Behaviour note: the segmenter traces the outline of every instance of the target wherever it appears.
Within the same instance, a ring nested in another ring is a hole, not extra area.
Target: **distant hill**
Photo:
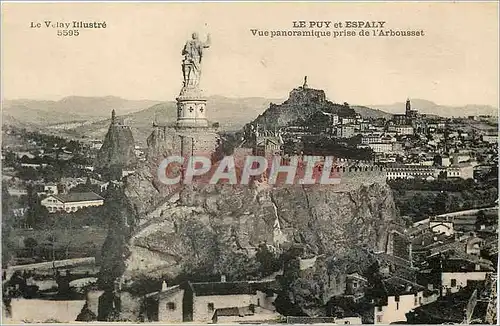
[[[428,100],[420,99],[411,99],[412,109],[418,110],[422,114],[428,114],[446,117],[462,117],[474,115],[489,115],[498,116],[498,109],[488,105],[480,105],[470,104],[463,106],[450,106],[440,105]],[[405,102],[399,102],[394,104],[382,105],[368,105],[368,107],[394,114],[403,114],[405,111]]]
[[[303,87],[292,89],[287,100],[280,104],[271,103],[268,109],[256,118],[251,124],[260,126],[260,128],[265,128],[269,130],[287,126],[292,124],[297,125],[305,125],[312,124],[317,120],[311,119],[318,115],[321,117],[332,114],[336,114],[341,117],[354,117],[356,114],[355,110],[344,104],[337,104],[327,100],[325,92],[322,90]]]
[[[208,118],[213,122],[219,122],[222,130],[238,130],[242,128],[244,124],[253,119],[269,105],[273,100],[258,97],[244,98],[229,98],[221,96],[210,96],[208,99]],[[117,115],[124,118],[125,122],[131,129],[136,143],[144,146],[147,138],[152,130],[152,124],[154,120],[159,124],[174,123],[176,120],[176,103],[172,101],[155,104],[143,110],[123,115],[117,112]],[[111,119],[109,118],[89,123],[82,123],[78,126],[71,126],[73,123],[67,123],[51,126],[51,129],[60,128],[64,134],[74,137],[84,137],[94,139],[103,139],[108,129]],[[106,116],[110,117],[110,110]]]
[[[270,99],[257,97],[239,98],[231,98],[220,96],[211,96],[209,99],[210,107],[209,116],[210,120],[220,122],[221,126],[224,130],[228,130],[233,131],[241,129],[245,124],[254,119],[261,113],[265,111],[270,104],[282,101],[282,99]]]
[[[349,106],[356,111],[355,112],[359,114],[364,118],[373,118],[375,119],[380,118],[391,119],[393,114],[385,112],[381,110],[376,109],[364,106],[354,105]]]
[[[85,121],[91,119],[100,119],[108,117],[113,108],[119,114],[126,114],[142,110],[160,102],[159,101],[145,100],[129,100],[114,96],[98,97],[68,96],[58,101],[21,99],[13,100],[4,100],[2,104],[3,110],[2,115],[7,119],[15,119],[10,122],[18,121],[22,123],[26,123],[43,126],[73,121]]]
[[[88,138],[103,139],[109,127],[111,110],[115,109],[118,116],[125,118],[126,123],[130,126],[136,143],[145,146],[145,141],[152,129],[152,124],[155,119],[159,123],[173,123],[176,119],[176,101],[163,102],[150,100],[129,100],[113,96],[99,97],[92,97],[70,96],[57,101],[19,100],[4,100],[2,118],[3,124],[10,124],[26,128],[49,129],[53,132],[77,138]],[[270,99],[258,97],[238,98],[230,98],[222,96],[208,96],[208,120],[220,123],[222,130],[233,131],[241,129],[245,124],[255,120],[262,124],[266,121],[275,121],[279,124],[286,123],[294,119],[305,118],[318,109],[334,112],[348,113],[343,105],[328,101],[323,91],[315,90],[303,98],[283,99]],[[424,114],[446,116],[491,115],[497,115],[497,110],[491,106],[479,105],[468,105],[461,107],[443,106],[430,101],[414,98],[411,102],[413,108]],[[392,114],[404,113],[405,103],[401,102],[388,105],[350,105],[350,109],[368,118],[390,118]],[[323,97],[323,102],[319,105],[311,99],[316,96]],[[279,105],[274,103],[283,103]]]

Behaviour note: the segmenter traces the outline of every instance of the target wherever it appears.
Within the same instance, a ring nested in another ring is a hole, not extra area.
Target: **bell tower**
[[[410,117],[411,115],[411,103],[409,97],[406,102],[406,109],[405,113],[407,117]]]

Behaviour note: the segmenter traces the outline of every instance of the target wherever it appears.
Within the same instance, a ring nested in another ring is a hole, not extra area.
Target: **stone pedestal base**
[[[217,128],[209,127],[197,127],[177,126],[175,129],[175,133],[174,152],[182,156],[186,157],[194,155],[198,155],[210,157],[217,147],[219,137],[217,133]]]
[[[176,125],[179,127],[208,127],[208,122],[206,118],[206,105],[207,99],[203,95],[202,90],[197,87],[187,86],[189,87],[183,87],[177,99],[177,120]]]

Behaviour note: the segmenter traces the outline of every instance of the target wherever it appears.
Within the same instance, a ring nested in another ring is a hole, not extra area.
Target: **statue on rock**
[[[206,42],[200,41],[197,33],[192,33],[192,39],[187,41],[182,51],[183,58],[182,68],[184,80],[184,87],[198,87],[201,75],[201,65],[204,49],[209,48],[211,43],[210,34],[208,34]]]

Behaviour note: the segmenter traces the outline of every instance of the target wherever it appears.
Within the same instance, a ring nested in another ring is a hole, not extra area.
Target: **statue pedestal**
[[[202,90],[195,86],[186,86],[182,88],[178,98],[177,99],[177,118],[176,127],[208,127],[208,122],[206,116],[206,104],[207,100],[204,96]]]

